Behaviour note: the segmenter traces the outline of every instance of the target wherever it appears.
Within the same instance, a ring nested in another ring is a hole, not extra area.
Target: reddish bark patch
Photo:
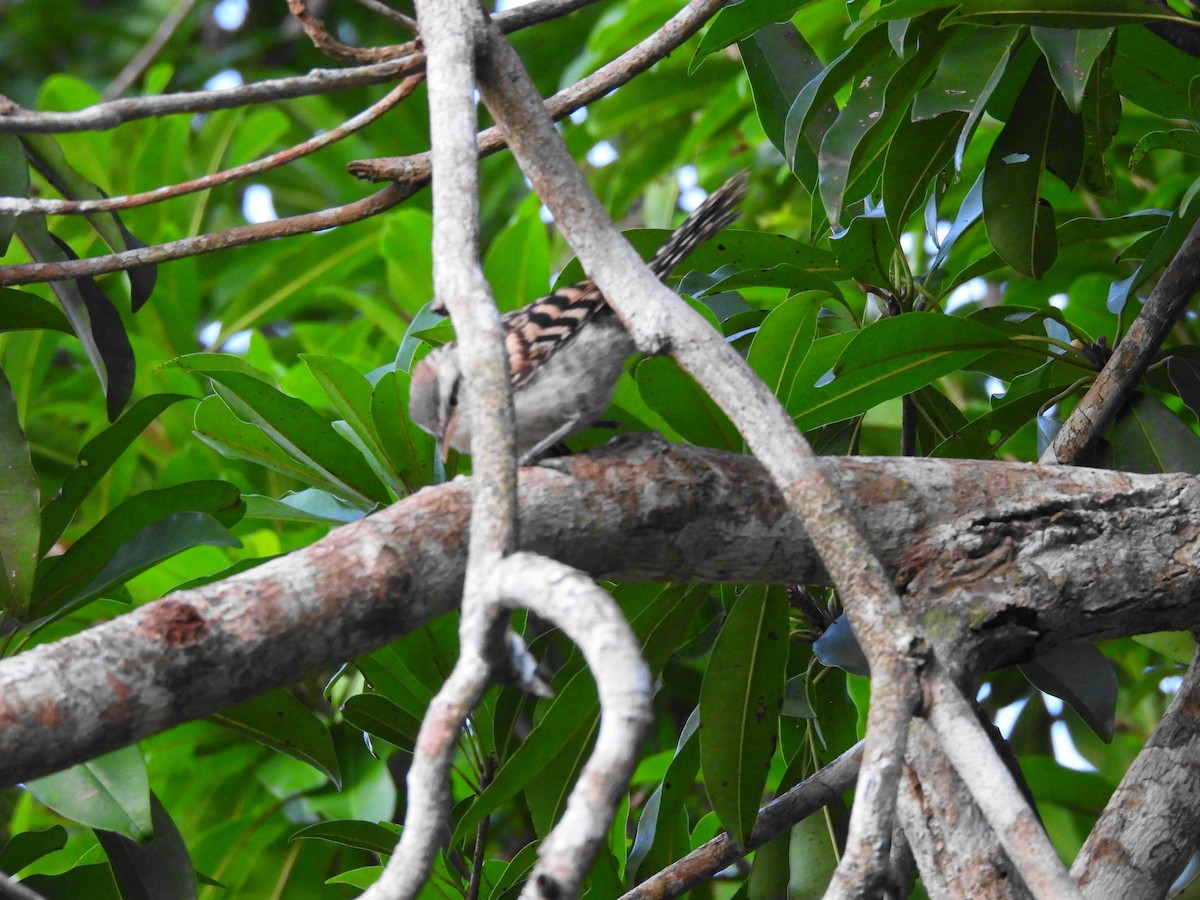
[[[131,695],[130,689],[127,683],[112,673],[108,673],[106,677],[113,690],[115,701],[99,714],[102,721],[113,723],[125,723],[132,717],[132,710],[128,702]]]
[[[203,638],[207,629],[207,623],[195,606],[185,602],[167,599],[147,607],[148,613],[143,623],[143,629],[169,647],[175,648],[188,646],[198,642]]]
[[[45,728],[52,730],[57,728],[63,720],[64,716],[57,703],[52,700],[46,700],[38,704],[32,718]]]

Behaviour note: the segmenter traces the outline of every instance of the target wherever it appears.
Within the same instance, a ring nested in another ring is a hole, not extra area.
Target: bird
[[[594,282],[588,280],[559,289],[501,317],[515,409],[516,449],[521,464],[526,464],[599,420],[609,404],[626,359],[637,351],[633,341]],[[444,462],[451,447],[461,453],[470,452],[469,415],[456,344],[451,341],[432,350],[411,370],[409,412],[412,421],[436,439],[438,452]],[[647,264],[658,279],[665,279],[683,259],[730,224],[738,215],[737,207],[745,193],[748,175],[741,171],[708,196],[670,236]]]

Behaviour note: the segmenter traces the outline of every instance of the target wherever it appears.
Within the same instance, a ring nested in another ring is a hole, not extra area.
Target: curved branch
[[[411,45],[397,45],[382,47],[356,47],[336,40],[328,33],[322,20],[311,14],[306,0],[288,0],[289,8],[296,20],[315,47],[334,59],[361,64],[376,63],[396,58],[411,51]]]

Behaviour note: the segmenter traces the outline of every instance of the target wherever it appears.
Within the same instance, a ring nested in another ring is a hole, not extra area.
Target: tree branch
[[[381,47],[358,47],[349,45],[335,39],[328,33],[322,20],[311,14],[306,0],[288,0],[288,6],[296,20],[315,47],[334,59],[361,64],[380,62],[396,58],[410,52],[412,48],[410,44]]]

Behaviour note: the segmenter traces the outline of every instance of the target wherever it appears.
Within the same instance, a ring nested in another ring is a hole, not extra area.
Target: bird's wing
[[[504,315],[502,320],[506,333],[505,339],[513,388],[520,387],[588,322],[599,312],[607,307],[606,301],[594,282],[587,281],[563,288],[524,307]]]

